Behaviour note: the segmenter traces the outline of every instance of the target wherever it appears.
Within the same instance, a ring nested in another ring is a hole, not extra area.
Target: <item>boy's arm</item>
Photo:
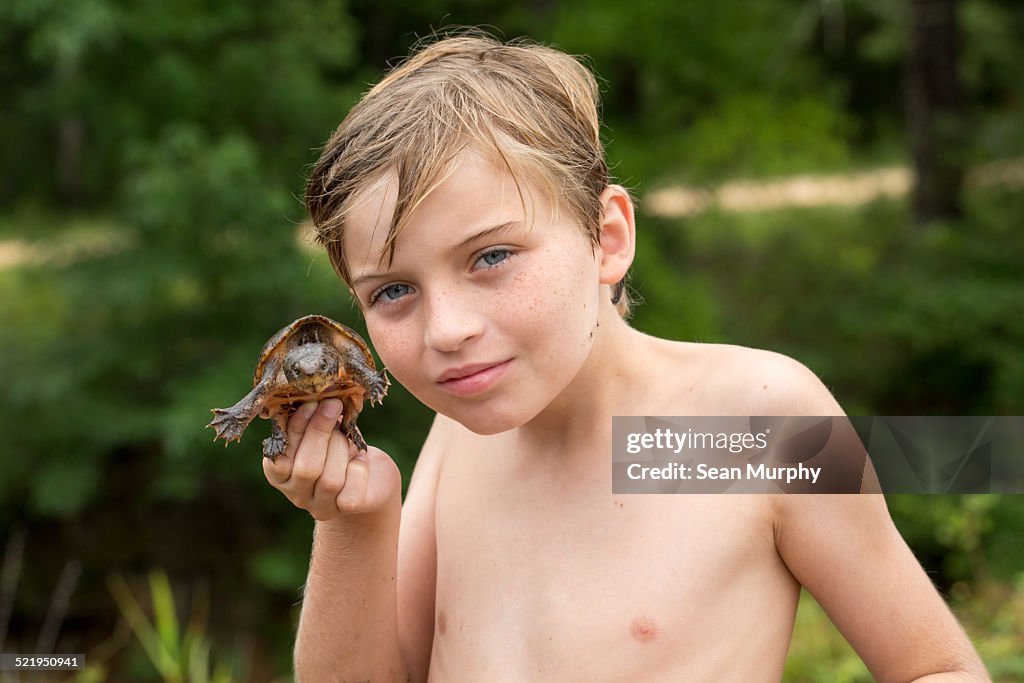
[[[989,681],[984,668],[969,639],[893,525],[881,494],[817,495],[790,494],[777,497],[775,535],[778,552],[795,578],[814,596],[878,681]]]
[[[395,573],[400,510],[397,497],[379,510],[361,515],[361,519],[339,518],[316,522],[311,563],[305,587],[294,655],[296,682],[301,683],[341,680],[407,681],[408,677],[399,649],[395,593]]]
[[[406,594],[431,596],[431,604],[405,600],[399,620],[398,564],[401,511],[401,475],[389,456],[373,446],[361,454],[335,426],[342,408],[339,401],[331,398],[319,405],[309,404],[296,412],[288,422],[288,450],[275,460],[264,459],[263,465],[268,481],[298,507],[308,511],[316,520],[311,564],[307,580],[295,648],[295,674],[299,683],[337,680],[409,681],[426,679],[430,643],[412,638],[413,646],[408,648],[409,626],[432,621],[433,566],[406,561],[401,574]],[[430,474],[414,474],[413,499],[433,498]],[[400,533],[410,541],[424,535],[424,524],[411,524]],[[417,471],[429,470],[435,457],[427,457],[417,464]],[[426,550],[420,550],[409,557],[422,557]],[[433,543],[431,519],[428,545]],[[424,541],[411,546],[425,548]],[[428,647],[424,654],[416,648]],[[412,632],[423,632],[421,625]]]
[[[967,636],[896,529],[881,494],[824,495],[790,494],[775,497],[775,541],[780,556],[794,576],[817,600],[879,681],[990,681],[986,670]],[[787,380],[778,384],[786,397],[775,405],[785,410],[771,414],[810,415],[840,415],[844,413],[828,391],[810,371],[797,364],[787,370]]]

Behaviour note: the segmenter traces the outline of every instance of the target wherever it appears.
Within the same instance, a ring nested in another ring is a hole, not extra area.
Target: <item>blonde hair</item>
[[[487,34],[472,32],[448,37],[425,45],[391,71],[356,104],[328,141],[306,184],[306,202],[319,242],[325,246],[335,269],[346,282],[352,283],[344,258],[343,222],[360,194],[390,171],[398,176],[398,197],[385,245],[387,259],[393,258],[396,239],[419,203],[450,174],[455,159],[469,147],[494,152],[513,176],[523,202],[523,180],[547,192],[554,206],[568,208],[595,246],[600,242],[601,194],[609,183],[609,173],[600,136],[599,93],[593,73],[575,58],[555,49],[523,40],[502,42]],[[628,315],[629,301],[621,283],[614,288],[616,305],[621,315]]]

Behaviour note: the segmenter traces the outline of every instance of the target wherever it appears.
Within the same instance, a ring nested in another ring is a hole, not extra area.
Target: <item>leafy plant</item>
[[[109,578],[108,586],[122,616],[128,623],[137,640],[141,645],[149,661],[164,683],[232,683],[237,679],[232,661],[213,658],[211,642],[206,631],[206,619],[209,606],[205,596],[194,605],[187,624],[183,629],[177,615],[174,598],[166,572],[152,571],[148,580],[153,619],[148,618],[147,611],[134,596],[126,580],[120,574]]]

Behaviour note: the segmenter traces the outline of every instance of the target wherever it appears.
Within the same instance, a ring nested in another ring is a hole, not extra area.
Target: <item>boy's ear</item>
[[[627,191],[619,185],[609,185],[600,196],[602,207],[602,216],[600,228],[600,283],[614,285],[624,278],[633,260],[635,252],[635,225],[633,204]]]

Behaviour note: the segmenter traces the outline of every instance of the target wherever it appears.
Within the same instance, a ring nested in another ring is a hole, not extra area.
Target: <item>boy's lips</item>
[[[451,393],[461,396],[467,396],[483,392],[491,386],[503,375],[512,359],[503,361],[471,364],[447,369],[439,377],[437,381],[442,388]]]

